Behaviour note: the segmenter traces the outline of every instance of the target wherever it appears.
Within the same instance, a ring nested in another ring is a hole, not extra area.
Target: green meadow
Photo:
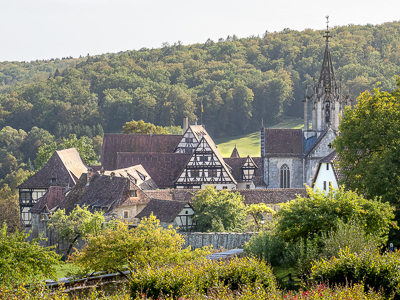
[[[245,135],[240,136],[219,138],[214,139],[215,142],[219,150],[223,157],[230,157],[231,154],[236,144],[240,156],[245,158],[248,154],[253,157],[260,157],[260,131],[258,131],[253,133]],[[303,128],[303,121],[300,117],[295,119],[288,119],[278,124],[266,128],[298,129]]]

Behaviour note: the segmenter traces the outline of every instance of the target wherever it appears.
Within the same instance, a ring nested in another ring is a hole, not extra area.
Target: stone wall
[[[222,247],[225,249],[243,248],[245,243],[249,241],[252,235],[259,233],[199,233],[181,233],[185,239],[185,248],[190,245],[192,249],[200,248],[204,246],[213,246],[213,249],[218,249]]]

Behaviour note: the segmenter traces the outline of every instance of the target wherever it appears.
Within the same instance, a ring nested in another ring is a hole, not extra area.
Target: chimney
[[[102,166],[100,171],[100,175],[104,175],[105,173],[104,167]]]
[[[111,172],[110,175],[110,180],[112,180],[115,175],[115,172]]]
[[[188,128],[189,124],[188,126],[188,117],[184,117],[183,120],[183,132],[185,133]]]
[[[93,170],[90,166],[87,170],[87,184],[85,185],[89,186],[90,180],[93,176]]]

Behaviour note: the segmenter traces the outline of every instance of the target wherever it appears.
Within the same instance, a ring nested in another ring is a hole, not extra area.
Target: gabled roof
[[[207,131],[205,129],[202,125],[191,125],[187,128],[190,129],[196,138],[198,142],[199,142],[202,136],[207,135],[208,135]]]
[[[330,154],[320,160],[313,178],[312,185],[313,188],[317,179],[322,163],[326,163],[331,164],[337,182],[338,184],[340,179],[341,180],[344,176],[341,171],[338,167],[337,163],[338,159],[338,155],[337,155],[336,151],[332,151]]]
[[[123,177],[99,175],[100,174],[94,174],[87,185],[87,173],[83,173],[74,187],[67,195],[64,201],[60,204],[59,209],[65,209],[67,214],[71,212],[77,204],[82,207],[86,206],[102,208],[105,213],[109,213],[116,207],[120,206],[129,196],[130,180]]]
[[[148,217],[152,214],[158,218],[161,222],[172,223],[178,214],[184,209],[186,205],[189,205],[193,210],[193,208],[190,204],[185,202],[165,200],[151,199],[144,209],[135,217],[138,218]]]
[[[265,140],[265,153],[267,156],[274,155],[278,156],[287,155],[301,155],[303,151],[302,139],[303,137],[301,129],[270,129],[264,128]]]
[[[240,158],[239,152],[238,151],[236,147],[236,146],[235,144],[235,148],[234,148],[230,157],[233,158]]]
[[[35,213],[48,212],[59,205],[63,200],[64,198],[65,187],[55,186],[51,186],[49,189],[38,201],[30,210],[31,213]]]
[[[134,165],[141,164],[146,171],[159,188],[173,188],[175,179],[179,176],[181,171],[185,167],[191,156],[191,154],[172,153],[117,153],[117,168],[120,169],[126,168]]]
[[[87,167],[82,160],[78,152],[75,148],[71,148],[58,151],[55,151],[44,167],[17,187],[19,188],[48,188],[52,185],[61,186],[67,186],[65,185],[73,186],[82,174],[87,171]],[[56,177],[56,183],[51,182],[52,177]]]
[[[225,163],[231,167],[233,176],[237,182],[242,182],[242,168],[245,164],[248,158],[235,158],[229,157],[231,158],[224,158]],[[262,180],[263,168],[262,158],[261,157],[257,157],[251,158],[250,156],[251,159],[254,163],[257,168],[255,170],[253,181],[256,187],[266,187],[266,183]]]
[[[248,155],[246,159],[244,164],[243,164],[242,168],[251,167],[258,168],[257,164],[254,161],[250,155]]]
[[[104,134],[101,159],[104,170],[113,170],[119,168],[117,165],[117,153],[121,152],[142,153],[172,153],[179,143],[182,137],[181,135],[147,135],[125,134]]]
[[[327,134],[330,130],[331,131],[336,135],[336,132],[330,127],[329,127],[325,129],[320,135],[309,149],[304,153],[304,157],[306,157],[319,145],[322,140]]]
[[[156,189],[158,188],[156,184],[151,177],[146,171],[143,167],[143,166],[139,164],[131,167],[120,169],[109,171],[105,171],[104,174],[110,176],[112,172],[116,176],[128,178],[136,184],[140,189],[145,190],[149,190]]]

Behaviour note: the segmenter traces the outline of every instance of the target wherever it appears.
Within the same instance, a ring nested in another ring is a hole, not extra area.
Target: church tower
[[[304,103],[304,134],[306,139],[312,136],[319,136],[326,128],[331,127],[336,132],[338,129],[341,114],[345,105],[350,105],[350,97],[342,95],[342,85],[341,78],[338,85],[336,81],[330,53],[329,44],[330,33],[328,23],[329,23],[327,15],[327,29],[323,37],[326,39],[326,44],[323,63],[322,66],[319,81],[316,83],[314,78],[313,95],[307,95],[307,87],[306,89]],[[311,131],[309,127],[309,107],[311,107],[312,112],[311,116],[312,126]]]

